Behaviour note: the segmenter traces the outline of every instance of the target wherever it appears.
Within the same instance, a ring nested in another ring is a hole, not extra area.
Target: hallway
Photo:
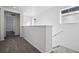
[[[12,35],[14,36],[7,36],[5,40],[4,41],[0,41],[0,53],[38,53],[40,52],[29,43],[24,39],[19,37],[20,36],[16,36]]]

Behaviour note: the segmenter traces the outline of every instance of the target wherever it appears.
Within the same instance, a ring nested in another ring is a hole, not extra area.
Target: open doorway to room
[[[10,37],[20,35],[20,14],[15,13],[7,11],[4,11],[4,33],[5,37]]]

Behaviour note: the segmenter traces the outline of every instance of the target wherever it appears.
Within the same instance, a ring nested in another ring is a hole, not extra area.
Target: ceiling
[[[22,7],[18,7],[22,9],[25,15],[30,16],[37,16],[35,15],[39,14],[44,11],[52,7],[48,6],[20,6]]]
[[[11,9],[12,8],[18,10],[23,11],[23,13],[27,16],[34,16],[44,11],[44,10],[48,10],[46,9],[53,7],[51,6],[2,6],[6,8],[10,8]]]
[[[53,8],[57,6],[4,6],[2,7],[8,8],[12,8],[18,10],[23,11],[23,14],[27,16],[35,16],[50,8]]]

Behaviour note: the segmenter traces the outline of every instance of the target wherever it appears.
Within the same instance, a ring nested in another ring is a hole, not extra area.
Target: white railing
[[[52,36],[52,38],[57,36],[63,32],[65,31],[62,30],[56,33],[56,34]]]

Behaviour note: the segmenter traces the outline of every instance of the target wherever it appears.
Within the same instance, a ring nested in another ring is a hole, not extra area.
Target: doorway
[[[7,11],[4,11],[4,33],[5,37],[10,37],[20,35],[20,14],[15,13]]]

